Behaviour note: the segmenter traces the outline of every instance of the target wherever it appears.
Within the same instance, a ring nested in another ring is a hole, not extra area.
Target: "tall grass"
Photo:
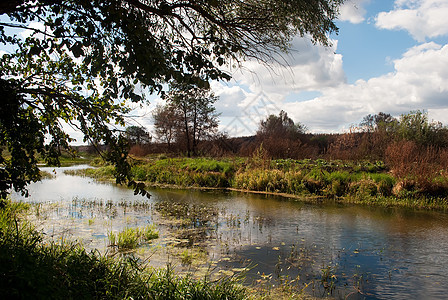
[[[87,252],[81,245],[74,243],[64,243],[44,242],[42,234],[38,232],[28,223],[20,219],[21,205],[12,203],[8,201],[2,201],[0,211],[0,287],[2,299],[248,299],[247,291],[233,279],[223,279],[217,282],[212,282],[206,279],[200,280],[195,280],[188,276],[181,277],[174,274],[172,268],[160,269],[154,269],[146,268],[131,256],[119,259],[103,256],[96,252]]]
[[[170,158],[152,161],[145,163],[139,163],[134,165],[131,170],[135,180],[144,181],[156,184],[169,184],[181,186],[216,187],[230,187],[229,181],[234,172],[234,165],[230,162],[201,158],[192,159],[188,158]]]
[[[386,196],[392,193],[394,179],[391,175],[380,173],[375,173],[359,172],[351,173],[347,171],[337,171],[329,172],[321,168],[316,167],[312,169],[308,169],[283,171],[275,169],[253,169],[238,171],[233,181],[233,187],[239,189],[270,192],[284,193],[298,195],[318,195],[322,196],[339,197],[350,194],[359,196],[380,194]]]
[[[405,193],[410,191],[414,191],[419,194],[424,194],[432,196],[440,196],[444,197],[448,196],[448,150],[437,148],[433,146],[421,146],[412,141],[402,141],[391,144],[386,151],[386,158],[388,163],[391,167],[392,172],[400,181],[399,186],[395,189],[397,193]]]

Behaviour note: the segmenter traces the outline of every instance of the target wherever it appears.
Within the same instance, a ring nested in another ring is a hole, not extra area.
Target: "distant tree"
[[[175,139],[177,130],[179,126],[179,122],[180,118],[176,109],[171,105],[157,105],[157,106],[152,115],[154,120],[155,134],[158,140],[159,141],[167,144],[169,150],[172,143]]]
[[[187,155],[196,154],[198,142],[202,139],[208,138],[217,132],[219,115],[213,105],[218,99],[209,89],[186,84],[172,84],[170,92],[166,95],[167,105],[167,109],[171,111],[171,115],[176,117],[176,130],[177,134],[176,138],[178,142],[184,139],[186,148]]]
[[[289,117],[285,111],[281,110],[278,116],[272,114],[268,116],[266,120],[261,121],[256,135],[263,136],[270,136],[294,139],[298,137],[306,132],[306,126],[300,123],[296,123]]]
[[[415,142],[419,145],[426,146],[448,147],[448,130],[441,122],[429,121],[427,112],[418,110],[416,111],[412,111],[407,114],[402,114],[400,117],[397,133],[398,137],[397,138]]]
[[[126,137],[128,140],[130,144],[137,145],[148,144],[151,142],[152,138],[148,131],[143,127],[141,126],[130,126],[126,128]]]
[[[306,130],[306,126],[300,123],[296,123],[288,116],[286,112],[282,110],[278,116],[272,114],[260,122],[256,137],[258,144],[263,144],[263,147],[272,158],[300,158],[303,156],[310,154],[310,147],[304,143],[304,139]]]
[[[391,115],[387,113],[379,112],[378,114],[372,115],[370,114],[364,117],[360,124],[359,124],[362,130],[369,132],[380,131],[390,131],[394,130],[394,129],[398,123],[398,120]]]

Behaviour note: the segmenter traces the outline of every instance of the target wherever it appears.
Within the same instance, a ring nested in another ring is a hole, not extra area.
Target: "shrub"
[[[354,182],[351,183],[349,187],[350,194],[354,195],[358,197],[364,197],[373,196],[377,195],[378,191],[378,188],[374,181],[370,179],[361,179],[361,180]]]

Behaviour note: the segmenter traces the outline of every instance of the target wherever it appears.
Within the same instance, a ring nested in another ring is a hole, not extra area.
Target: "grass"
[[[138,246],[144,242],[148,242],[159,237],[159,234],[154,225],[153,224],[147,226],[143,228],[126,228],[118,233],[110,232],[108,234],[109,245],[116,247],[120,250],[129,250],[134,249]]]
[[[218,281],[212,282],[205,278],[201,280],[195,280],[188,276],[177,276],[170,267],[163,269],[152,269],[140,264],[133,256],[118,258],[107,257],[95,252],[87,252],[80,244],[63,242],[59,244],[54,242],[45,242],[41,233],[35,230],[31,224],[21,219],[20,212],[26,209],[25,205],[2,200],[0,211],[0,288],[4,299],[93,299],[228,299],[248,299],[247,290],[234,278],[224,278]],[[142,230],[153,237],[153,229]]]
[[[93,178],[100,181],[110,181],[115,180],[114,173],[115,175],[115,167],[111,165],[103,165],[103,166],[96,168],[90,168],[79,170],[65,170],[64,173],[68,175],[88,176],[89,177]]]
[[[134,160],[131,170],[134,180],[142,181],[151,186],[157,186],[209,188],[230,188],[239,190],[281,194],[296,197],[317,197],[321,199],[329,199],[347,203],[361,203],[369,205],[390,206],[444,210],[448,209],[446,202],[448,180],[446,176],[440,175],[423,187],[415,179],[396,177],[389,172],[387,166],[383,162],[327,160],[319,159],[313,160],[307,159],[301,160],[285,159],[271,160],[255,156],[250,158],[230,158],[218,160],[209,158],[168,158],[164,157]],[[95,169],[80,170],[75,173],[92,177],[101,180],[112,180],[114,172],[113,166],[105,166]]]

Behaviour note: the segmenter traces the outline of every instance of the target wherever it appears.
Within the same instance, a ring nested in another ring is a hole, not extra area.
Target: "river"
[[[447,299],[446,284],[448,280],[448,214],[436,212],[425,212],[391,208],[387,209],[358,206],[329,204],[309,204],[279,197],[211,190],[151,189],[149,198],[134,195],[132,190],[111,184],[99,183],[89,178],[67,175],[62,172],[66,169],[83,168],[87,166],[78,166],[67,168],[43,168],[54,174],[53,178],[29,185],[30,197],[25,198],[13,193],[12,199],[32,203],[32,208],[29,217],[49,240],[78,240],[88,249],[95,249],[109,254],[114,251],[108,244],[107,233],[119,231],[126,227],[144,226],[153,222],[159,228],[160,238],[135,250],[133,254],[150,265],[158,267],[173,264],[181,272],[192,272],[199,277],[212,272],[215,276],[238,274],[245,268],[245,283],[252,284],[281,285],[286,283],[313,296],[356,299]]]

